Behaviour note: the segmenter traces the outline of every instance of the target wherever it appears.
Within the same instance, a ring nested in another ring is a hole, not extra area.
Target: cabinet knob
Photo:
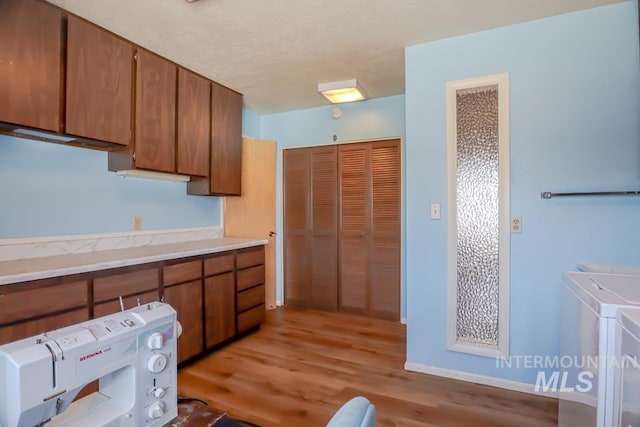
[[[270,231],[268,235],[269,237],[273,237],[277,234],[273,231]]]

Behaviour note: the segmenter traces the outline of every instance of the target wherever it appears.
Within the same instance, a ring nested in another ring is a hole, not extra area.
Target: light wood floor
[[[399,323],[340,314],[290,308],[280,308],[267,313],[267,318],[260,330],[232,344],[181,370],[178,379],[180,395],[200,398],[233,416],[265,426],[324,426],[342,403],[357,395],[364,395],[376,405],[378,426],[509,426],[530,427],[557,426],[557,400],[405,371],[405,327]]]

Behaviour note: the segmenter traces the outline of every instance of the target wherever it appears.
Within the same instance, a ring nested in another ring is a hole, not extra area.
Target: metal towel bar
[[[541,199],[550,199],[556,197],[563,197],[586,196],[640,196],[640,190],[635,190],[633,191],[616,191],[594,192],[570,192],[564,193],[542,192],[541,195]]]

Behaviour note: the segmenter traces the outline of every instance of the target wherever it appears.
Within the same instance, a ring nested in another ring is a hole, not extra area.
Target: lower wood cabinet
[[[0,286],[0,345],[91,319],[118,312],[123,307],[127,309],[164,298],[176,311],[183,330],[182,336],[178,339],[178,362],[184,363],[222,345],[240,335],[258,327],[263,322],[265,314],[264,247],[259,246],[207,255],[163,261],[140,265]]]
[[[203,332],[202,309],[203,300],[202,287],[202,281],[198,280],[165,288],[164,293],[165,302],[169,304],[176,310],[178,320],[182,326],[182,334],[178,340],[178,363],[181,363],[203,352]]]
[[[205,323],[206,347],[210,348],[223,342],[231,338],[235,335],[236,324],[235,323],[235,285],[234,274],[232,271],[226,273],[206,278],[204,283],[205,293]]]

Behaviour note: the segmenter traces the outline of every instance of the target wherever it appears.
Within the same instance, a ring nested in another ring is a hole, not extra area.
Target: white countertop
[[[5,261],[0,261],[0,285],[60,276],[101,270],[192,256],[202,255],[267,244],[268,240],[263,240],[232,238],[218,238],[157,245],[152,245],[122,249],[118,249],[32,258],[27,258]]]

